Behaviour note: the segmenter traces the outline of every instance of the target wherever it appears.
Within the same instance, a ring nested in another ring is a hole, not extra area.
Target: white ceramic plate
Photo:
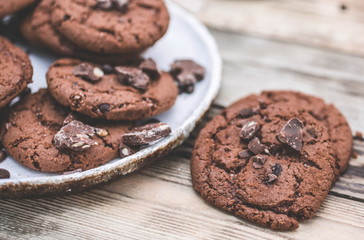
[[[0,164],[0,168],[5,168],[11,172],[11,178],[6,180],[0,180],[0,197],[18,197],[32,195],[78,191],[102,182],[105,182],[119,175],[123,175],[134,171],[171,150],[180,144],[186,139],[197,123],[208,109],[219,90],[221,78],[221,59],[215,41],[206,28],[189,13],[173,3],[168,3],[171,16],[171,22],[167,35],[143,55],[154,58],[162,70],[168,70],[171,63],[177,59],[192,59],[207,68],[207,74],[204,80],[198,83],[193,94],[183,94],[179,96],[174,107],[166,113],[157,116],[161,121],[169,124],[172,128],[171,136],[133,155],[123,159],[116,159],[100,167],[83,172],[64,175],[45,173],[34,171],[24,167],[9,157]],[[30,56],[34,69],[34,82],[30,86],[34,93],[40,88],[46,87],[45,75],[50,64],[57,58],[46,51],[30,48]]]

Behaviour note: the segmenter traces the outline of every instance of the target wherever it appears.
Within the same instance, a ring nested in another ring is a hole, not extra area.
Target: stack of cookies
[[[238,101],[226,109],[222,114],[215,117],[200,133],[193,152],[191,166],[193,185],[205,200],[216,206],[237,216],[269,228],[277,230],[290,230],[298,227],[298,221],[313,217],[325,198],[334,182],[338,179],[339,174],[344,172],[348,165],[351,156],[353,144],[351,130],[345,118],[333,105],[327,105],[322,99],[296,92],[286,91],[267,91],[257,95],[251,95]]]
[[[175,60],[168,72],[160,71],[154,59],[143,59],[140,54],[159,40],[166,32],[169,25],[169,14],[163,0],[41,0],[30,8],[20,26],[21,33],[31,43],[51,50],[59,55],[74,58],[60,58],[51,65],[46,75],[47,87],[31,95],[26,89],[32,78],[32,67],[26,54],[2,37],[0,41],[1,53],[0,66],[2,70],[1,85],[7,86],[0,89],[0,109],[7,107],[15,97],[20,96],[20,101],[1,113],[2,128],[0,136],[4,147],[9,155],[28,168],[45,172],[66,173],[94,168],[118,157],[125,158],[171,134],[172,128],[152,117],[171,109],[180,93],[192,93],[196,83],[204,78],[205,68],[190,60]],[[11,175],[3,169],[0,178],[7,178]],[[6,154],[2,150],[0,158],[5,158]]]

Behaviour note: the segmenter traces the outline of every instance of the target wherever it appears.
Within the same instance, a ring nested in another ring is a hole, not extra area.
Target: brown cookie
[[[257,224],[277,230],[288,230],[297,228],[299,220],[307,219],[313,217],[325,198],[334,180],[335,160],[327,129],[307,111],[290,102],[274,101],[266,102],[262,96],[251,95],[235,103],[225,110],[223,114],[215,117],[200,133],[196,141],[191,163],[192,178],[194,189],[198,191],[205,200],[220,208]]]
[[[55,0],[43,0],[34,10],[32,13],[25,17],[20,26],[20,31],[25,39],[34,46],[47,48],[61,56],[75,57],[92,61],[107,63],[112,63],[119,64],[132,61],[142,52],[140,52],[133,54],[96,54],[81,48],[69,41],[58,32],[52,25],[50,19]]]
[[[266,91],[261,94],[261,100],[267,103],[274,102],[289,102],[306,109],[312,116],[328,128],[328,131],[333,147],[336,156],[338,173],[341,173],[345,171],[349,163],[350,158],[351,158],[353,143],[352,131],[346,119],[335,106],[331,104],[327,104],[320,98],[297,92],[291,91]]]
[[[0,108],[4,107],[13,99],[19,95],[23,91],[27,88],[27,84],[32,81],[33,70],[29,59],[25,52],[19,48],[15,46],[6,39],[0,36],[0,102]]]
[[[1,0],[0,3],[0,18],[4,17],[5,16],[16,12],[24,8],[37,1],[38,0]]]
[[[163,0],[140,0],[118,1],[109,1],[111,4],[108,8],[101,4],[108,1],[93,0],[71,0],[65,1],[61,0],[57,0],[51,16],[53,26],[65,37],[74,44],[82,48],[92,52],[113,54],[118,53],[128,54],[133,53],[139,53],[151,46],[157,41],[166,33],[169,23],[169,14]],[[124,6],[118,7],[115,2],[124,2]]]
[[[57,101],[63,105],[69,107],[73,110],[84,114],[94,118],[103,118],[111,120],[135,120],[150,117],[166,111],[173,106],[178,95],[177,87],[169,73],[161,73],[160,77],[156,79],[152,79],[140,69],[128,67],[118,67],[119,73],[113,73],[100,72],[101,67],[91,63],[86,63],[73,59],[62,59],[55,62],[50,68],[47,74],[47,81],[50,92]],[[93,75],[97,74],[100,78],[92,82],[87,75],[89,74]],[[91,64],[91,68],[86,66]]]
[[[51,96],[47,90],[43,89],[37,93],[26,96],[23,100],[14,106],[9,116],[3,142],[8,154],[25,166],[37,170],[45,172],[60,172],[71,171],[77,169],[85,170],[99,166],[117,157],[119,153],[118,147],[122,136],[130,128],[129,124],[123,123],[113,123],[101,121],[94,121],[90,119],[83,118],[78,120],[76,127],[65,120],[69,114],[69,110],[59,105]],[[81,151],[75,149],[77,146],[83,148]],[[91,128],[94,132],[93,134],[89,133]],[[69,133],[65,136],[61,134],[67,132]],[[85,142],[91,146],[85,147]],[[70,148],[64,147],[65,146],[70,146]]]

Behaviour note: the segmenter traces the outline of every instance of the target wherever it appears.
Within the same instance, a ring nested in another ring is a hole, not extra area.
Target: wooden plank
[[[341,51],[357,55],[364,56],[364,24],[363,17],[364,6],[363,1],[353,0],[348,0],[344,1],[340,0],[291,0],[259,1],[249,0],[245,1],[225,0],[195,1],[200,3],[197,9],[196,4],[183,4],[184,0],[174,0],[192,11],[205,23],[211,27],[264,37],[277,39],[288,42],[293,42],[301,44],[332,49],[336,51]]]
[[[269,89],[283,89],[296,90],[323,97],[327,101],[336,105],[343,113],[349,121],[353,131],[360,131],[364,132],[364,111],[362,110],[364,103],[364,58],[346,55],[323,50],[306,47],[293,44],[283,43],[219,31],[212,31],[220,48],[224,63],[224,69],[222,87],[219,96],[216,101],[218,104],[226,106],[243,96]]]

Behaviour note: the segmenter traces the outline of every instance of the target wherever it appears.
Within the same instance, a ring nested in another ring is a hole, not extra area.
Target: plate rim
[[[150,161],[163,155],[172,150],[182,143],[190,134],[200,120],[208,110],[216,97],[220,89],[222,76],[222,61],[216,41],[205,25],[192,14],[177,4],[167,0],[168,7],[173,9],[176,14],[183,16],[184,20],[189,24],[191,28],[203,41],[211,57],[212,66],[211,73],[211,79],[209,87],[204,99],[201,103],[183,123],[174,130],[172,135],[154,145],[142,150],[135,154],[111,163],[103,165],[93,169],[67,175],[60,175],[49,177],[35,177],[23,179],[8,179],[0,181],[0,198],[8,197],[25,196],[31,194],[32,189],[44,189],[41,193],[36,195],[60,191],[48,189],[47,186],[56,187],[65,184],[90,180],[103,175],[108,176],[104,179],[98,179],[84,187],[86,188],[104,182],[110,181],[110,179],[118,176],[125,175],[139,169],[138,163],[144,166],[143,160],[150,159]],[[66,192],[71,192],[73,189],[67,189]],[[125,170],[130,165],[129,169]],[[11,187],[13,190],[9,191]],[[22,193],[19,191],[25,191]]]

